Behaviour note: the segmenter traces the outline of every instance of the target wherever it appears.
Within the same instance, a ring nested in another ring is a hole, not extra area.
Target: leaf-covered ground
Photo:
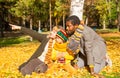
[[[9,42],[10,42],[11,38],[4,39],[0,39],[0,78],[91,78],[90,73],[89,75],[88,71],[84,68],[77,71],[79,72],[74,75],[72,75],[67,72],[62,70],[58,71],[54,71],[56,72],[53,74],[48,74],[44,73],[40,74],[33,73],[30,77],[30,75],[25,76],[25,77],[21,75],[22,74],[18,71],[18,67],[23,63],[29,59],[27,58],[31,58],[30,57],[34,52],[40,44],[38,41],[29,42],[27,37],[21,37],[19,38],[14,38],[14,41],[12,40],[14,43],[10,43]],[[109,55],[112,60],[113,64],[112,68],[108,67],[104,68],[100,73],[106,77],[107,78],[120,78],[120,61],[119,63],[120,59],[120,38],[119,34],[116,36],[107,35],[109,36],[107,38],[106,35],[104,35],[102,36],[106,39],[107,43],[107,50]],[[15,43],[18,42],[19,41],[19,43]],[[8,42],[7,43],[6,43],[4,42]],[[9,43],[10,44],[6,44],[8,43]],[[25,39],[27,40],[24,40]]]

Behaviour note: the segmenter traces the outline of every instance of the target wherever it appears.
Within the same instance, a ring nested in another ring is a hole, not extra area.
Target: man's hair
[[[80,20],[77,16],[73,15],[69,17],[66,19],[66,23],[67,21],[71,21],[72,24],[75,25],[77,24],[78,26],[80,24]]]

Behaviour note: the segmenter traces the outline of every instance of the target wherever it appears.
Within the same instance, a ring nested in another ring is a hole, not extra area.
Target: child
[[[55,42],[53,46],[51,57],[52,61],[54,62],[49,68],[47,71],[49,73],[53,73],[56,67],[57,68],[63,69],[71,73],[72,74],[76,72],[75,68],[73,68],[71,64],[71,60],[75,59],[74,58],[72,55],[68,55],[70,54],[66,51],[67,45],[67,43],[68,37],[65,31],[63,30],[59,30],[61,31],[58,31],[55,38]]]

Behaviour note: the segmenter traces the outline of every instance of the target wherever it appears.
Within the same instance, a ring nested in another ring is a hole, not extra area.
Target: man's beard
[[[71,31],[67,30],[66,33],[68,34],[68,38],[69,37],[74,34],[75,31]]]

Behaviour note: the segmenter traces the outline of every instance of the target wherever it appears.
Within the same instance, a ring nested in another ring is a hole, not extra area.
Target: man
[[[106,67],[106,45],[104,39],[99,36],[94,30],[89,27],[85,25],[83,26],[84,25],[80,25],[80,21],[78,17],[73,15],[73,16],[68,17],[66,20],[66,26],[67,32],[69,35],[70,36],[68,45],[67,49],[69,52],[71,54],[75,56],[77,55],[77,59],[78,61],[77,63],[78,67],[83,67],[87,65],[89,66],[91,75],[96,76],[102,77],[102,78],[104,77],[99,74],[99,73],[102,69],[105,65]]]

